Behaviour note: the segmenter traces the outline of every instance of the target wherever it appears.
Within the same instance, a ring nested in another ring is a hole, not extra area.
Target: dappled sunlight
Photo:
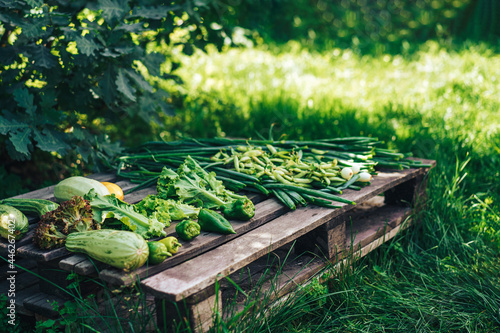
[[[378,131],[383,128],[388,138],[409,139],[419,133],[434,137],[444,135],[441,129],[445,128],[447,137],[482,141],[498,132],[498,122],[492,120],[500,106],[497,96],[500,89],[500,57],[483,50],[478,46],[457,52],[448,52],[434,42],[428,42],[422,46],[420,51],[409,57],[398,55],[360,56],[349,50],[336,49],[321,53],[311,53],[297,49],[291,52],[275,53],[260,48],[232,49],[226,52],[199,53],[194,57],[188,58],[178,72],[184,78],[189,95],[195,98],[201,93],[215,95],[222,104],[234,106],[243,118],[248,119],[261,112],[260,108],[274,105],[267,117],[272,122],[283,123],[282,128],[289,127],[300,133],[300,128],[293,124],[295,118],[305,127],[307,117],[319,124],[330,121],[337,124],[337,120],[351,116]],[[370,134],[374,131],[367,128],[357,134]],[[251,130],[251,122],[246,125]],[[240,131],[246,132],[244,126]]]

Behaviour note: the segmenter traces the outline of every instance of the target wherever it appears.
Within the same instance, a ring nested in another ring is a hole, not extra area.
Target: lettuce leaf
[[[158,220],[162,222],[173,220],[181,220],[190,218],[197,219],[200,208],[199,208],[170,199],[163,199],[156,195],[149,195],[135,205],[135,209],[142,214],[148,216],[156,212]],[[171,222],[168,222],[168,226]]]
[[[164,229],[166,225],[158,220],[155,213],[151,217],[147,217],[139,213],[134,209],[134,205],[124,202],[115,197],[114,194],[103,196],[99,195],[92,189],[84,196],[90,203],[94,216],[94,218],[98,223],[103,224],[108,219],[114,218],[122,223],[122,229],[124,225],[126,230],[130,230],[137,233],[147,239],[158,236],[166,236]],[[111,223],[110,226],[116,226],[116,223]]]

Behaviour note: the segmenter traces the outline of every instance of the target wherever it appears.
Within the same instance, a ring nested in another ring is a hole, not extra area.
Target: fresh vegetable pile
[[[173,236],[166,237],[166,229],[172,221],[180,221],[175,229],[179,238],[189,242],[203,231],[225,234],[236,233],[227,218],[247,221],[255,215],[255,206],[246,196],[237,194],[225,188],[222,182],[215,177],[215,172],[208,173],[189,157],[175,170],[163,168],[157,184],[157,195],[149,195],[135,205],[123,201],[123,192],[117,184],[107,182],[103,183],[83,177],[72,177],[65,179],[55,186],[54,195],[59,204],[48,200],[32,199],[5,199],[0,206],[1,221],[0,226],[1,236],[6,238],[14,236],[18,239],[22,238],[28,230],[28,220],[24,214],[36,214],[40,219],[34,230],[33,241],[38,248],[48,250],[65,246],[68,251],[84,253],[94,259],[127,271],[136,269],[147,263],[158,264],[178,252],[182,244]],[[223,211],[220,215],[216,210]]]
[[[139,184],[130,191],[156,184],[157,194],[147,196],[134,205],[123,201],[123,191],[117,184],[98,181],[83,177],[71,177],[63,180],[54,187],[54,196],[59,203],[37,199],[7,199],[0,202],[0,234],[7,238],[14,228],[16,240],[22,238],[28,230],[28,222],[24,213],[37,215],[40,219],[34,231],[33,242],[40,249],[51,249],[64,246],[70,251],[84,253],[95,259],[124,270],[136,269],[147,263],[158,264],[179,251],[181,244],[174,236],[166,237],[166,228],[174,221],[178,221],[175,228],[177,236],[184,241],[191,241],[203,231],[224,234],[235,234],[230,220],[249,221],[255,214],[255,207],[249,198],[236,192],[244,190],[275,197],[291,209],[310,204],[336,209],[334,202],[356,204],[340,196],[345,189],[358,190],[368,185],[379,167],[400,169],[429,166],[407,158],[410,154],[403,154],[380,147],[383,142],[367,137],[348,138],[311,141],[280,141],[220,139],[187,140],[171,142],[151,142],[137,148],[118,158],[115,166],[117,175]]]
[[[274,196],[291,209],[311,203],[317,205],[332,208],[336,208],[332,201],[355,204],[341,197],[342,191],[348,188],[356,190],[369,185],[372,177],[376,175],[379,168],[405,169],[415,167],[426,167],[430,166],[408,158],[412,154],[404,154],[390,149],[382,148],[383,142],[371,137],[350,137],[314,141],[266,140],[248,140],[219,138],[213,139],[191,139],[169,142],[151,142],[130,150],[124,155],[118,158],[115,167],[117,175],[139,184],[132,191],[148,186],[168,176],[162,171],[165,166],[173,168],[178,167],[188,158],[194,160],[207,172],[215,172],[217,180],[222,181],[227,188],[235,191],[246,190]]]

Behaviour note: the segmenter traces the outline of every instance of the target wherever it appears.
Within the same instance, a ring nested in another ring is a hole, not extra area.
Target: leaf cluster
[[[222,181],[217,180],[214,172],[209,173],[199,166],[199,164],[192,158],[188,156],[182,165],[180,165],[176,172],[168,168],[164,167],[158,179],[157,187],[158,197],[165,199],[175,199],[187,204],[207,208],[218,208],[228,203],[244,197],[236,194],[225,188]]]
[[[159,123],[161,115],[173,114],[168,94],[159,88],[157,82],[159,78],[180,82],[173,72],[179,66],[168,52],[156,53],[160,46],[168,46],[184,53],[191,53],[194,47],[202,47],[213,40],[221,47],[223,32],[204,25],[202,15],[206,12],[210,22],[214,18],[212,0],[191,1],[123,0],[68,1],[64,0],[0,0],[0,135],[5,137],[8,152],[11,157],[18,160],[30,159],[34,148],[62,155],[74,150],[83,160],[95,162],[105,160],[120,151],[120,144],[110,142],[105,129],[127,121],[139,119],[146,124]],[[183,35],[174,41],[171,36]]]
[[[140,235],[146,239],[156,236],[166,236],[164,229],[167,223],[160,222],[157,218],[155,213],[149,217],[143,215],[135,210],[133,205],[119,200],[114,194],[103,196],[97,194],[93,188],[84,196],[90,203],[96,221],[101,224],[103,229],[110,229],[127,230],[132,231]]]
[[[74,196],[73,198],[62,203],[58,208],[43,215],[37,225],[33,237],[33,241],[40,249],[50,249],[63,246],[66,240],[67,235],[73,232],[80,232],[100,229],[100,225],[94,219],[92,209],[89,202],[80,196]]]

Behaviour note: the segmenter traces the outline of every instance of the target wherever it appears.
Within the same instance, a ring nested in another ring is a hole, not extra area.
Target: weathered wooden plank
[[[24,307],[28,310],[48,318],[55,319],[61,315],[54,308],[52,304],[55,302],[58,306],[62,309],[66,300],[56,296],[43,293],[44,292],[40,292],[29,297],[24,300]]]
[[[183,245],[177,254],[166,259],[163,263],[152,266],[144,266],[136,270],[132,273],[126,273],[120,270],[112,268],[104,269],[99,273],[101,279],[111,284],[118,285],[126,285],[134,283],[140,278],[141,279],[152,275],[185,261],[231,240],[274,219],[289,210],[274,199],[269,199],[256,205],[256,213],[253,219],[246,222],[236,221],[232,221],[233,226],[237,234],[227,235],[222,235],[208,232],[204,232],[199,236],[189,242],[179,241]],[[167,235],[175,235],[175,221],[167,230]]]
[[[88,260],[87,256],[82,254],[75,254],[63,259],[59,262],[59,268],[69,272],[73,272],[76,265],[80,263]]]
[[[157,312],[157,326],[164,332],[168,333],[178,332],[181,327],[191,332],[207,332],[212,324],[212,319],[215,308],[222,309],[222,298],[219,290],[218,294],[212,293],[212,294],[194,302],[191,300],[187,300],[179,302],[170,302],[163,299],[155,299]],[[192,329],[189,329],[183,325],[189,326]]]
[[[30,243],[23,246],[18,247],[17,252],[18,255],[25,258],[29,258],[34,259],[38,261],[49,261],[62,258],[70,254],[72,254],[64,248],[66,247],[62,247],[50,250],[42,250],[37,247],[32,243]]]
[[[29,272],[17,270],[17,274],[13,274],[15,278],[14,283],[15,288],[13,289],[16,294],[22,290],[32,286],[39,282],[39,278],[33,274]],[[0,294],[5,294],[10,288],[10,282],[11,281],[7,280],[8,275],[4,280],[0,282]]]
[[[409,210],[404,207],[392,206],[387,205],[378,209],[373,214],[360,219],[352,223],[347,223],[346,228],[346,247],[347,249],[351,248],[355,250],[362,248],[371,243],[376,239],[396,228],[409,216]]]
[[[16,258],[14,264],[20,266],[15,268],[15,271],[31,270],[36,267],[36,261],[34,260],[24,258],[24,259],[20,258]],[[1,266],[0,264],[0,281],[4,279],[9,273],[7,272],[12,271],[6,261],[0,260],[2,264]]]
[[[266,253],[294,240],[325,223],[353,208],[353,205],[340,204],[341,208],[335,210],[310,206],[281,216],[269,223],[264,225],[214,249],[205,255],[194,258],[179,265],[174,269],[167,270],[142,281],[142,285],[157,297],[178,301],[183,298],[206,287],[215,281],[220,275],[224,276],[244,266],[262,256]],[[375,178],[370,186],[357,191],[345,191],[343,197],[358,202],[362,202],[374,197],[395,186],[426,172],[428,169],[408,169],[404,171],[381,173]],[[210,261],[214,265],[206,265]]]
[[[259,295],[253,295],[252,300],[258,299],[262,300],[266,296],[267,305],[271,304],[278,299],[284,297],[291,292],[296,290],[297,286],[303,285],[313,278],[319,279],[323,279],[324,273],[331,274],[356,259],[362,258],[382,244],[393,238],[397,233],[411,224],[411,221],[401,226],[400,217],[405,214],[406,210],[401,207],[390,207],[397,212],[391,216],[383,207],[373,212],[374,215],[381,216],[376,220],[377,228],[371,229],[376,231],[371,236],[375,236],[378,230],[382,230],[384,225],[391,224],[397,225],[394,229],[385,229],[387,233],[373,237],[369,237],[372,241],[368,243],[358,241],[356,245],[365,244],[361,247],[355,246],[354,251],[350,252],[350,256],[344,259],[335,258],[330,261],[325,260],[325,258],[320,256],[310,256],[293,252],[282,252],[276,261],[285,263],[280,268],[280,275],[276,276],[272,271],[265,272],[265,276],[262,276],[260,263],[256,270],[254,266],[257,261],[244,268],[245,272],[242,274],[247,274],[246,269],[251,273],[251,278],[245,278],[256,281],[261,280],[258,286],[251,284],[241,284],[239,280],[234,277],[241,273],[238,271],[231,275],[232,279],[236,281],[241,289],[249,294],[256,286],[259,290]],[[224,307],[226,300],[234,300],[233,296],[236,291],[230,284],[225,283],[222,288]],[[237,309],[242,310],[245,300],[239,292],[240,298],[236,300]],[[361,220],[355,222],[353,226],[356,230],[366,224]]]
[[[30,310],[25,308],[24,303],[25,299],[29,298],[30,297],[34,294],[39,292],[39,288],[38,284],[34,284],[20,291],[16,291],[15,301],[16,305],[16,312],[21,315],[31,316],[35,315]]]

